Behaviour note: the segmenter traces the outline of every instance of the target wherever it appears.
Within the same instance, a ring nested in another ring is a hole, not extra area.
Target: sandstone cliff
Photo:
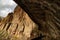
[[[40,39],[41,40],[59,40],[60,36],[59,34],[60,33],[59,30],[55,27],[48,27],[49,25],[45,27],[40,27],[40,30],[38,30],[38,25],[33,22],[30,18],[27,13],[18,6],[14,9],[14,12],[8,14],[8,16],[3,19],[0,24],[0,40],[33,40],[37,39],[36,40]],[[52,24],[53,23],[48,22],[51,24]],[[35,39],[34,39],[32,38],[36,38]],[[43,26],[44,26],[44,25],[43,24]],[[53,25],[51,25],[51,26],[52,26]],[[38,36],[39,36],[39,37],[38,38]],[[59,33],[58,33],[58,32],[59,32]]]
[[[49,36],[47,39],[44,40],[48,40],[60,40],[59,37],[60,39],[60,1],[58,0],[27,0],[29,1],[25,0],[14,0],[26,13],[27,11],[27,13],[34,22],[39,25],[39,30],[43,33],[41,34],[46,34],[44,35]],[[49,38],[50,39],[48,39],[48,38]]]
[[[14,12],[8,14],[8,16],[3,19],[0,25],[0,34],[1,36],[0,36],[1,38],[0,38],[1,40],[30,40],[30,39],[32,36],[31,36],[31,33],[32,33],[32,35],[34,35],[35,34],[35,36],[33,36],[33,39],[36,36],[37,37],[38,35],[37,34],[39,33],[34,33],[34,34],[32,32],[34,29],[37,29],[37,25],[30,19],[30,17],[26,14],[26,12],[23,11],[21,8],[18,6],[15,8]],[[35,30],[37,32],[37,30]],[[37,35],[37,36],[36,35]]]

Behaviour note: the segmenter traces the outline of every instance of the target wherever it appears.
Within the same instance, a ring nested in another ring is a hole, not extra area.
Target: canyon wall
[[[0,33],[1,37],[0,35],[1,38],[0,39],[3,40],[30,40],[31,36],[32,38],[31,34],[33,30],[38,28],[37,26],[30,18],[26,13],[26,12],[22,10],[19,6],[17,6],[14,11],[14,12],[8,14],[7,17],[6,17],[1,21],[0,28]],[[39,33],[35,33],[35,34],[34,38],[37,34]],[[34,30],[36,31],[38,30]],[[33,35],[34,35],[34,34],[33,33]]]
[[[15,11],[10,13],[7,15],[8,16],[4,18],[0,23],[0,40],[36,40],[34,39],[39,40],[37,39],[42,40],[60,40],[60,35],[58,34],[60,33],[59,30],[55,27],[49,27],[49,25],[45,27],[46,26],[42,25],[44,26],[39,28],[41,30],[38,30],[38,26],[38,25],[34,23],[36,22],[33,22],[26,12],[22,9],[20,9],[22,8],[18,6],[13,10]],[[52,24],[51,22],[48,23]],[[55,24],[53,24],[53,25],[54,25]],[[52,25],[51,24],[51,26],[52,26]],[[58,33],[58,32],[59,32],[59,33]]]

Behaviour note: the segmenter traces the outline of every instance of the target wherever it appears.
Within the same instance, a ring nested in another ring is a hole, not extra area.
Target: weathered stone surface
[[[26,13],[27,11],[27,13],[32,20],[37,24],[39,25],[39,29],[42,33],[43,34],[47,35],[46,36],[46,39],[43,40],[60,40],[59,37],[60,39],[60,0],[14,0]]]
[[[26,40],[30,40],[32,36],[31,33],[34,34],[32,32],[36,27],[36,29],[39,28],[35,26],[37,26],[30,18],[25,11],[24,11],[18,6],[17,6],[14,11],[14,13],[9,13],[8,16],[3,19],[0,25],[0,30],[1,40]],[[35,35],[39,36],[37,34],[37,33]],[[33,37],[35,37],[34,35]],[[2,33],[2,34],[1,35],[1,33]],[[6,36],[5,37],[5,35],[6,35]],[[3,38],[4,39],[2,39],[2,38]]]
[[[8,14],[8,16],[1,22],[1,25],[0,25],[0,38],[1,40],[35,40],[36,39],[36,40],[60,40],[60,26],[59,27],[60,23],[59,23],[59,19],[56,18],[56,16],[50,13],[54,13],[55,11],[53,9],[47,8],[51,10],[45,10],[45,7],[48,5],[44,6],[45,4],[42,5],[40,6],[43,6],[44,9],[43,10],[41,10],[42,14],[39,15],[39,14],[37,14],[37,11],[36,14],[34,14],[34,20],[35,20],[35,18],[38,18],[38,19],[36,19],[37,21],[35,23],[30,19],[30,17],[28,16],[28,13],[25,12],[25,11],[22,10],[19,6],[17,6],[14,11],[13,14]],[[39,30],[38,30],[38,25],[34,24],[37,22],[39,23]],[[44,3],[45,1],[41,2]],[[52,5],[49,5],[49,7]],[[38,13],[40,13],[40,11]],[[40,24],[42,25],[40,26]],[[35,39],[32,38],[35,38]],[[34,13],[34,12],[32,11]],[[52,12],[52,11],[54,11]],[[36,16],[38,16],[36,17]],[[45,19],[45,18],[47,18]],[[40,19],[42,19],[40,20]],[[58,24],[56,25],[56,24]],[[20,2],[19,2],[20,3]],[[33,4],[34,4],[34,3]],[[38,3],[39,4],[39,3]],[[49,3],[50,4],[50,3]],[[54,5],[53,5],[54,6]],[[38,7],[38,6],[37,6]],[[33,7],[34,8],[34,7]],[[39,9],[39,8],[38,9]],[[36,9],[35,9],[36,10]],[[59,16],[58,16],[59,17]],[[33,17],[32,18],[33,18]]]

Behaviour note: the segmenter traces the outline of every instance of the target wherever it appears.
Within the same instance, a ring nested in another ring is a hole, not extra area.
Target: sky
[[[13,11],[17,4],[12,0],[0,0],[0,16],[5,17],[9,14],[7,13],[13,12]]]

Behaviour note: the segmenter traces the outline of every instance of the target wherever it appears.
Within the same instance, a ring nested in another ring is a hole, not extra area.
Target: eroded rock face
[[[33,35],[32,31],[35,29],[37,29],[37,27],[35,26],[37,26],[30,18],[25,11],[24,11],[18,6],[17,6],[14,11],[14,13],[9,13],[7,17],[3,19],[0,25],[0,33],[3,33],[1,34],[0,34],[2,37],[0,39],[3,40],[9,40],[7,39],[12,40],[30,40],[31,38],[31,32]],[[37,35],[37,33],[34,34]],[[33,37],[35,37],[34,35]]]
[[[44,26],[39,28],[40,30],[38,30],[38,25],[33,22],[27,14],[25,11],[20,8],[19,6],[16,7],[13,13],[8,14],[8,16],[6,18],[3,19],[0,25],[0,38],[1,40],[35,40],[36,39],[36,40],[60,40],[59,38],[60,38],[59,31],[55,26],[54,27],[52,27],[55,24],[51,25],[52,23],[50,20],[49,23],[50,23],[50,25],[47,25],[47,26],[43,25]],[[51,25],[51,27],[49,27]],[[35,39],[32,38],[35,38]],[[40,36],[39,35],[40,35]],[[39,36],[39,37],[38,36]]]
[[[60,37],[60,0],[14,0],[23,10],[26,11],[27,13],[34,22],[39,25],[39,29],[44,34],[48,36],[49,36],[49,37],[47,37],[47,39],[44,40],[59,40]],[[50,38],[49,38],[50,37]]]

